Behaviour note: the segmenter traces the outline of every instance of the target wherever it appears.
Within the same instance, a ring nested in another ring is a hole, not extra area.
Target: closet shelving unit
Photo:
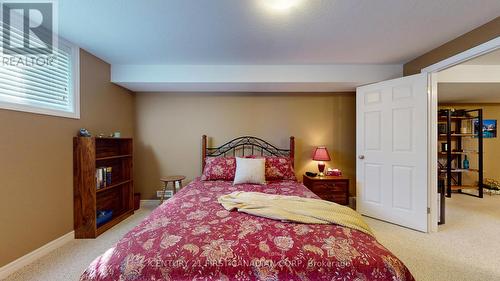
[[[450,198],[453,191],[464,194],[481,198],[483,197],[483,135],[482,131],[483,125],[483,116],[482,109],[464,110],[457,110],[443,109],[439,111],[438,118],[439,123],[446,126],[446,132],[438,131],[439,142],[448,144],[445,152],[439,148],[438,159],[442,160],[446,160],[445,165],[440,165],[439,170],[440,177],[445,179],[446,196]],[[465,169],[463,166],[463,158],[469,155],[468,159],[472,159],[473,154],[477,156],[477,168],[471,168]],[[463,184],[463,175],[466,173],[473,173],[477,174],[477,183],[470,185]],[[465,139],[473,142],[477,145],[474,150],[466,150],[463,148]],[[465,133],[461,133],[461,129],[465,122],[469,122],[470,126],[470,132]],[[474,134],[474,121],[477,120],[478,134]],[[478,194],[473,194],[469,192],[462,192],[465,190],[476,190]]]

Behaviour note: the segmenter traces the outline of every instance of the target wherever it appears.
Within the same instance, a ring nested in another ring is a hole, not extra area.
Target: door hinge
[[[431,209],[429,208],[431,207],[427,207],[427,214],[430,214]]]

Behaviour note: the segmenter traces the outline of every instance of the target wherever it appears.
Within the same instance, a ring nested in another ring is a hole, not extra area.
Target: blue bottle
[[[468,158],[467,160],[467,155],[465,155],[465,159],[463,161],[463,168],[465,169],[469,169],[470,165]]]

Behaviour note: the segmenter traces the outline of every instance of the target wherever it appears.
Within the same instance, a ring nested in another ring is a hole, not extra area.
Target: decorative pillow
[[[266,169],[265,167],[266,180],[297,180],[292,166],[291,159],[287,157],[266,157]]]
[[[251,155],[246,158],[259,158],[266,159],[265,172],[266,180],[296,180],[296,178],[290,157],[266,156],[267,157],[255,155]]]
[[[236,157],[236,170],[233,184],[251,183],[256,184],[265,184],[265,162],[266,162],[264,158],[242,158]]]
[[[221,180],[230,181],[234,180],[236,167],[236,161],[235,157],[207,157],[205,161],[205,165],[201,180],[206,181],[217,180]]]

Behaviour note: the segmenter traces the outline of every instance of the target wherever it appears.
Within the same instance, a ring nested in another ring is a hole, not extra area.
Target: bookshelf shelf
[[[131,182],[131,180],[126,180],[122,182],[121,182],[105,187],[101,188],[96,190],[97,193],[100,193],[114,188],[119,187],[123,185]]]
[[[467,120],[478,119],[478,117],[476,116],[450,116],[450,119],[453,120]],[[445,116],[439,116],[439,120],[443,120],[446,121],[447,119],[447,117]]]
[[[455,151],[451,152],[451,155],[462,155],[473,154],[477,154],[480,152],[476,151]],[[447,152],[440,152],[441,155],[447,155]]]
[[[479,172],[479,170],[477,169],[453,169],[452,168],[451,173],[457,173],[474,172]],[[440,173],[446,173],[447,171],[446,169],[442,169],[441,168]]]
[[[133,213],[133,176],[132,172],[133,156],[133,140],[129,138],[109,138],[75,137],[73,141],[74,151],[74,222],[75,238],[95,238]],[[112,211],[111,219],[98,227],[96,222],[98,212],[105,210]],[[111,184],[105,187],[98,188],[104,180]],[[97,172],[108,169],[107,173]]]
[[[476,190],[480,187],[476,185],[452,185],[451,188],[451,190],[455,190],[470,189]]]
[[[96,231],[97,235],[98,236],[114,226],[129,216],[133,214],[133,210],[128,210],[124,212],[115,216],[114,217],[114,218],[109,221],[98,227]]]
[[[449,135],[451,136],[452,137],[473,137],[478,135],[476,134],[459,134],[453,133]],[[446,134],[441,134],[438,136],[443,137],[447,137],[448,135]]]
[[[100,161],[116,159],[130,157],[132,157],[132,154],[127,154],[123,155],[120,155],[104,157],[96,158],[96,161]]]

